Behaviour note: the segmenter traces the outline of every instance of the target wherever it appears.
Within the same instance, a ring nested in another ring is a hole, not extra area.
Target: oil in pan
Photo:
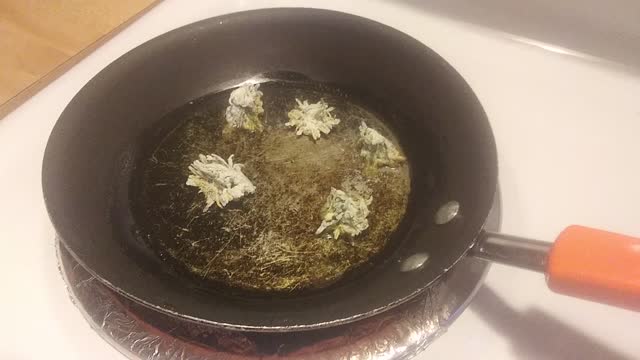
[[[252,124],[252,131],[230,130],[225,117],[229,103],[230,90],[205,96],[176,109],[161,122],[169,126],[147,150],[133,178],[131,202],[138,233],[159,254],[180,269],[205,280],[221,283],[233,288],[264,292],[291,292],[325,287],[367,263],[384,249],[406,211],[410,186],[409,166],[406,161],[399,161],[392,166],[381,164],[363,146],[363,136],[372,129],[373,141],[385,141],[397,150],[396,157],[402,159],[402,151],[392,133],[375,114],[352,100],[338,89],[312,83],[282,82],[260,83],[264,113],[260,115],[260,124]],[[197,187],[185,184],[192,173],[189,168],[199,155],[217,154],[224,162],[233,154],[232,162],[244,164],[241,170],[254,187],[244,195],[221,206],[214,204],[206,210],[206,199]],[[331,115],[340,121],[316,139],[310,134],[297,135],[295,127],[287,126],[290,111],[305,105],[321,101],[332,108]],[[360,202],[366,202],[366,224],[350,234],[349,228],[337,229],[331,217],[330,199],[357,192]]]

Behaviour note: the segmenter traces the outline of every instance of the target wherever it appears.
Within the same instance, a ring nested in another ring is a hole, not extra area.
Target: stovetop
[[[0,359],[62,358],[67,359],[115,359],[123,357],[93,331],[69,299],[56,265],[55,234],[46,214],[40,184],[42,157],[51,128],[68,102],[91,77],[128,50],[166,31],[204,18],[252,8],[280,6],[322,7],[356,14],[382,22],[408,33],[434,49],[456,68],[476,92],[490,120],[498,146],[503,210],[502,230],[515,235],[550,240],[567,224],[578,223],[640,236],[637,205],[640,201],[640,162],[632,160],[640,151],[640,102],[640,76],[591,59],[578,58],[557,47],[522,42],[507,35],[429,13],[418,1],[390,0],[318,1],[313,0],[189,1],[165,0],[0,121],[0,237],[4,245],[0,255],[0,279],[4,290],[0,302],[4,325],[0,331]],[[496,359],[640,359],[637,330],[640,314],[553,294],[547,289],[542,275],[498,265],[493,265],[486,281],[471,304],[438,340],[415,358],[462,359],[477,357]]]
[[[196,360],[215,358],[236,359],[256,359],[265,357],[283,359],[409,359],[424,349],[441,335],[466,306],[480,284],[489,267],[484,261],[469,258],[464,260],[442,281],[435,284],[426,292],[414,300],[381,314],[350,324],[317,330],[286,333],[271,333],[237,332],[182,320],[152,310],[127,299],[111,290],[97,280],[75,261],[64,246],[60,244],[58,250],[60,265],[71,298],[90,325],[104,340],[130,359],[173,359]]]

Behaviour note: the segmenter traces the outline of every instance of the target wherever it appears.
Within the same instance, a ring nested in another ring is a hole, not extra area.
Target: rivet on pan
[[[456,201],[449,201],[440,207],[436,213],[434,217],[434,222],[439,225],[445,224],[449,222],[455,218],[459,214],[460,208],[460,204]]]
[[[429,255],[425,253],[418,253],[411,256],[404,260],[399,269],[403,272],[407,272],[419,269],[426,263],[429,258]]]

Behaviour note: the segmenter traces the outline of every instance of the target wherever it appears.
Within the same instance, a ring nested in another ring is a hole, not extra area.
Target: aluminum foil
[[[488,263],[474,258],[465,258],[440,281],[414,300],[383,313],[354,323],[318,330],[289,333],[264,333],[236,332],[193,323],[159,313],[128,300],[112,291],[92,276],[76,262],[64,247],[58,241],[58,253],[61,272],[66,282],[71,298],[95,331],[119,351],[130,359],[170,360],[237,359],[409,359],[423,350],[448,328],[451,323],[466,307],[481,283],[489,267]],[[499,226],[499,211],[495,208],[487,224],[488,229],[497,231]]]

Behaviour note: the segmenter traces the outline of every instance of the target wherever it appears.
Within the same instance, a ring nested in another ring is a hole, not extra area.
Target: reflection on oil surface
[[[324,287],[338,280],[347,272],[364,264],[384,248],[405,213],[410,187],[409,167],[405,162],[394,168],[371,168],[361,156],[359,127],[363,121],[399,146],[391,133],[374,114],[352,101],[338,90],[309,84],[273,82],[261,84],[264,106],[264,131],[225,131],[225,113],[230,91],[209,95],[189,103],[169,114],[162,123],[170,125],[147,152],[148,157],[139,165],[132,188],[132,207],[138,228],[137,233],[163,257],[179,268],[205,279],[223,283],[231,287],[262,291],[286,291]],[[242,171],[255,186],[255,191],[221,208],[214,205],[204,212],[205,199],[196,187],[186,185],[190,164],[201,154],[216,154],[225,159],[234,154],[233,162],[244,164]],[[322,221],[321,212],[331,190],[357,186],[368,188],[372,199],[369,205],[368,228],[358,235],[334,237],[315,234]],[[296,136],[295,131],[286,126],[288,112],[296,106],[296,98],[316,102],[322,99],[335,108],[332,113],[341,121],[328,135],[315,140],[307,136]]]

